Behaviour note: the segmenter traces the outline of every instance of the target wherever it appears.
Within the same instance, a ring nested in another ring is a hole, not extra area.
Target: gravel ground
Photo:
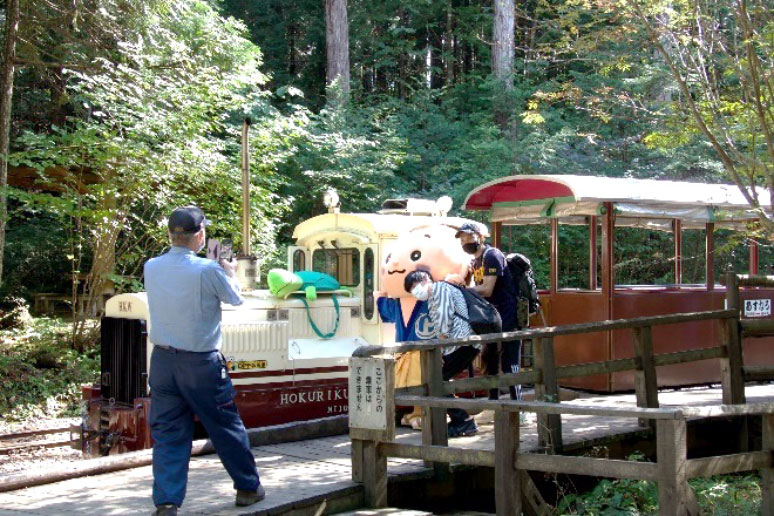
[[[59,467],[67,463],[81,460],[81,451],[72,449],[68,445],[54,448],[37,448],[29,450],[12,451],[6,455],[0,455],[0,475],[6,475],[28,470],[39,470],[47,468]],[[21,424],[9,424],[0,420],[0,434],[4,434],[68,426],[80,423],[80,418],[59,418],[29,422]],[[12,441],[18,443],[47,440],[54,441],[64,439],[70,435],[64,433],[30,437]],[[12,442],[3,442],[5,446]]]

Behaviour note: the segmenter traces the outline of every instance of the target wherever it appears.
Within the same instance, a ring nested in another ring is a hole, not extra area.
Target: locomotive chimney
[[[250,229],[250,186],[251,182],[250,177],[249,142],[249,128],[251,124],[251,119],[247,116],[244,120],[242,131],[242,151],[241,155],[242,167],[242,256],[251,256]]]
[[[251,119],[247,116],[244,120],[242,131],[242,153],[241,157],[242,173],[242,254],[238,257],[237,278],[243,290],[249,290],[253,289],[258,279],[257,268],[257,261],[256,257],[252,255],[250,238],[251,234],[250,225],[250,170],[249,137],[249,128],[251,124]]]

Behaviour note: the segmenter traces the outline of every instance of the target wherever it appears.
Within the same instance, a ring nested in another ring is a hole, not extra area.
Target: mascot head
[[[404,288],[404,279],[408,273],[418,269],[428,271],[436,282],[442,280],[449,274],[457,274],[463,277],[467,275],[471,257],[464,252],[455,236],[456,230],[443,224],[419,228],[400,234],[391,246],[387,247],[381,265],[381,291],[391,298],[412,297]]]

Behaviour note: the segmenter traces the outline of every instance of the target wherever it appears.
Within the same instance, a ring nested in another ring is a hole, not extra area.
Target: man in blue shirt
[[[223,357],[219,351],[221,344],[221,301],[235,306],[243,303],[239,287],[234,281],[234,264],[225,261],[217,262],[195,256],[205,243],[205,226],[209,224],[200,208],[189,206],[173,210],[168,223],[172,247],[168,252],[147,262],[144,268],[145,287],[147,291],[150,316],[150,341],[154,345],[150,368],[151,406],[149,420],[153,442],[153,496],[157,516],[175,516],[184,499],[194,426],[194,414],[202,422],[237,491],[236,506],[247,506],[265,498],[244,425],[234,403],[235,392]]]

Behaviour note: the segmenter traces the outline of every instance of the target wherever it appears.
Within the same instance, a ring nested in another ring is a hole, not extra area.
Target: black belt
[[[209,353],[216,352],[219,350],[201,351],[194,351],[184,350],[170,346],[154,344],[154,347],[170,353]]]

